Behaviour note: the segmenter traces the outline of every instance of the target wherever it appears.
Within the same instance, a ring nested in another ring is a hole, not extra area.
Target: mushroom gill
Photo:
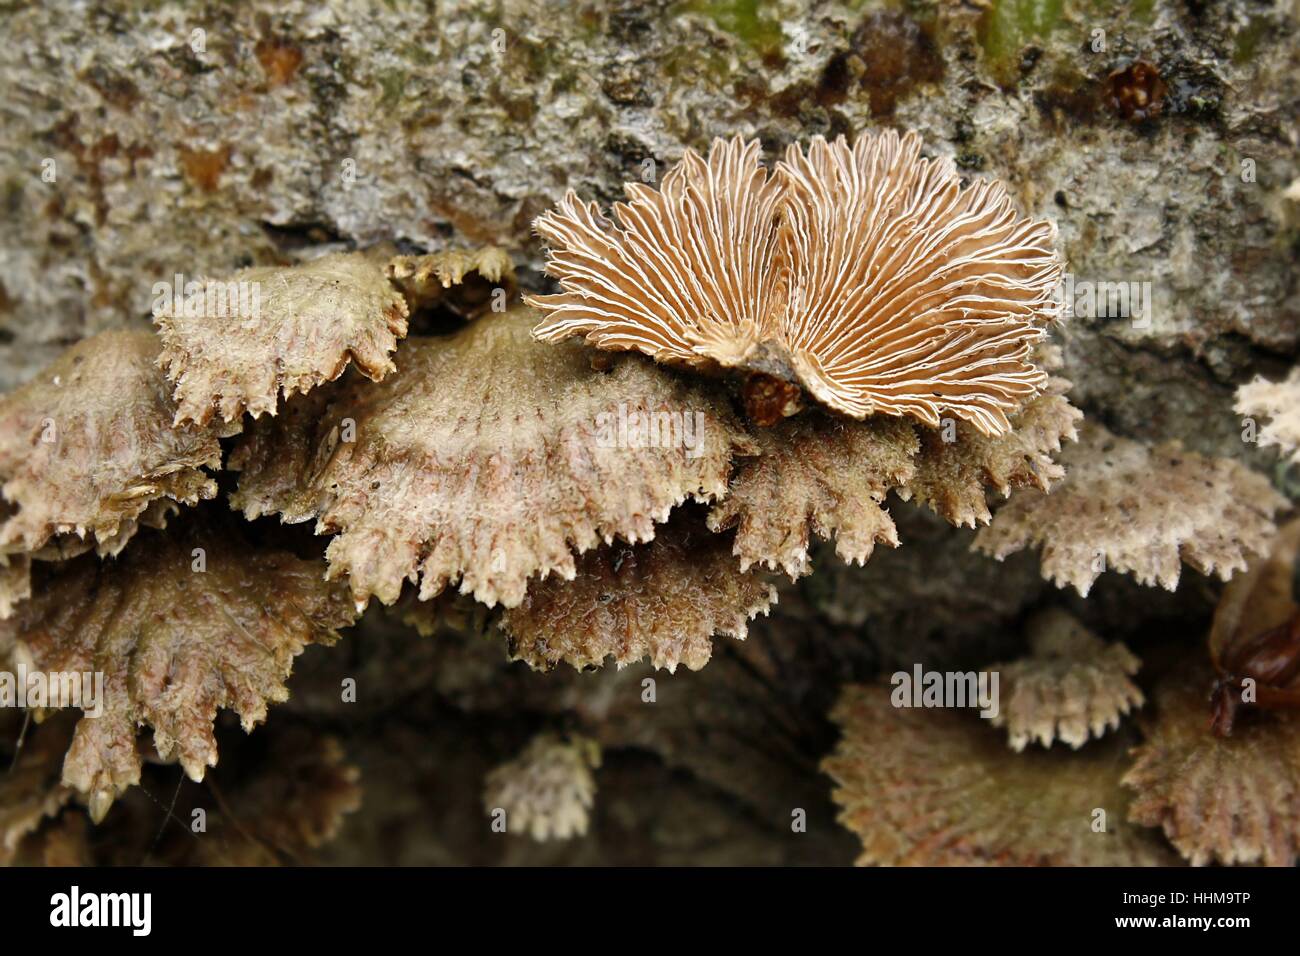
[[[1009,415],[1046,385],[1047,375],[1033,363],[1030,352],[1054,314],[1052,296],[1061,272],[1052,223],[1020,217],[1000,183],[982,181],[963,187],[950,160],[922,158],[920,137],[887,130],[848,142],[815,138],[806,152],[793,144],[771,174],[761,166],[758,141],[715,140],[705,160],[689,150],[658,189],[628,183],[628,202],[614,204],[612,222],[570,191],[557,207],[538,218],[535,229],[550,245],[549,271],[564,291],[527,299],[547,314],[533,334],[550,343],[578,335],[599,349],[640,351],[662,362],[701,368],[738,368],[764,385],[747,393],[769,394],[772,381],[796,385],[834,411],[859,419],[877,414],[908,416],[934,426],[948,413],[989,435],[1010,430]],[[792,414],[799,403],[785,394],[779,414]]]

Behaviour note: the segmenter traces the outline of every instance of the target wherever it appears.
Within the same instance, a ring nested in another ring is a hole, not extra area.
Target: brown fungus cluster
[[[956,527],[980,527],[975,545],[998,558],[1039,545],[1044,576],[1084,593],[1106,568],[1173,589],[1182,563],[1225,578],[1273,545],[1273,517],[1285,500],[1243,465],[1131,441],[1081,423],[1046,337],[1061,269],[1052,223],[1021,217],[999,182],[961,182],[950,160],[922,157],[919,137],[886,132],[792,147],[769,170],[757,142],[716,140],[705,158],[689,151],[656,188],[632,183],[610,219],[571,192],[535,223],[561,291],[517,301],[511,258],[496,247],[408,256],[356,251],[204,281],[155,314],[156,330],[110,331],[80,344],[0,404],[0,665],[104,675],[103,713],[78,718],[42,704],[23,772],[0,783],[0,858],[79,859],[87,845],[68,809],[85,802],[94,821],[125,814],[149,767],[177,764],[195,781],[217,766],[220,711],[232,710],[245,732],[264,720],[305,647],[333,644],[375,598],[436,643],[447,630],[495,631],[500,655],[539,671],[637,665],[694,672],[760,627],[766,615],[825,554],[854,565],[903,540],[891,509],[912,502]],[[1288,756],[1290,718],[1266,713],[1231,741],[1207,742],[1192,733],[1164,672],[1141,729],[1124,718],[1145,705],[1135,654],[1058,610],[1031,625],[1027,654],[1001,666],[1005,705],[993,720],[895,707],[885,686],[846,684],[832,715],[844,737],[823,766],[838,784],[834,796],[868,863],[1159,864],[1176,858],[1152,826],[1193,862],[1295,859],[1294,794],[1282,786],[1254,817],[1192,823],[1187,806],[1249,794],[1191,792],[1168,769],[1182,759],[1217,767]],[[237,826],[221,859],[163,848],[173,862],[292,862],[329,839],[360,800],[358,775],[334,740],[286,738],[275,760],[292,771],[238,791],[260,828]],[[589,825],[601,752],[595,736],[545,731],[483,777],[483,808],[538,840],[579,836]],[[1243,389],[1241,403],[1273,419],[1264,439],[1291,451],[1286,384]],[[1100,840],[1082,820],[1099,808],[1113,821]],[[291,819],[274,808],[290,798],[306,809]]]
[[[1086,425],[1078,442],[1063,453],[1061,461],[1068,471],[1065,480],[1049,494],[1031,488],[1014,496],[976,536],[975,546],[999,560],[1030,545],[1041,547],[1043,574],[1061,587],[1072,586],[1085,598],[1100,573],[1109,570],[1132,574],[1140,584],[1176,589],[1183,562],[1205,574],[1215,574],[1224,580],[1244,568],[1250,555],[1266,552],[1275,529],[1273,516],[1288,503],[1264,477],[1233,460],[1207,458],[1169,442],[1154,448],[1112,434],[1099,424]]]
[[[354,617],[349,601],[323,581],[323,566],[281,550],[256,546],[238,531],[213,520],[207,510],[166,533],[150,532],[146,541],[107,563],[90,554],[43,568],[32,597],[0,626],[0,653],[34,673],[103,674],[102,694],[78,724],[63,766],[63,782],[87,796],[92,817],[100,820],[118,795],[139,781],[142,758],[136,739],[140,725],[153,728],[153,750],[163,759],[176,759],[191,779],[199,780],[218,759],[212,724],[220,708],[234,709],[246,730],[265,719],[268,704],[283,700],[293,660],[310,643],[333,643]]]
[[[711,655],[711,638],[716,635],[745,639],[750,618],[765,612],[778,600],[775,587],[734,560],[726,536],[711,534],[697,516],[679,514],[660,530],[653,543],[636,545],[619,542],[591,551],[579,558],[576,577],[571,583],[551,578],[533,582],[520,605],[505,612],[500,625],[511,640],[511,655],[545,671],[561,660],[577,667],[601,666],[608,657],[620,666],[648,658],[653,666],[673,671],[681,662],[693,671],[705,666]]]
[[[248,516],[281,512],[287,520],[317,519],[317,531],[336,534],[326,553],[334,576],[346,574],[356,600],[363,605],[372,594],[392,604],[406,580],[418,581],[421,599],[431,599],[453,584],[485,604],[519,605],[530,579],[555,574],[570,581],[576,574],[575,555],[618,538],[631,542],[650,540],[673,507],[690,498],[709,500],[724,495],[732,456],[748,450],[748,441],[727,405],[709,389],[658,374],[644,363],[624,360],[609,370],[597,371],[581,348],[538,345],[528,333],[536,314],[520,309],[472,323],[451,336],[407,341],[396,374],[377,386],[354,378],[332,394],[307,443],[290,431],[296,422],[272,420],[252,426],[231,458],[242,477],[234,501]],[[663,424],[665,435],[626,437],[628,420],[648,429]]]
[[[1131,866],[1172,864],[1173,855],[1146,831],[1126,821],[1131,799],[1119,782],[1125,768],[1126,741],[1118,737],[1067,755],[1055,749],[1018,754],[1009,748],[999,733],[977,718],[950,710],[907,710],[893,706],[888,686],[846,685],[831,716],[843,730],[843,740],[822,766],[837,784],[833,796],[840,809],[840,821],[862,839],[861,865],[1016,865]],[[1105,814],[1106,829],[1099,831],[1090,826],[1098,810]]]

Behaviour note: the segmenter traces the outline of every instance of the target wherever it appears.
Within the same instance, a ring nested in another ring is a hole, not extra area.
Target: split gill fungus
[[[848,417],[907,416],[933,426],[949,414],[992,436],[1010,431],[1009,415],[1046,386],[1047,377],[1030,356],[1054,316],[1053,292],[1062,271],[1052,223],[1019,216],[1002,184],[982,179],[963,187],[951,160],[923,158],[919,136],[890,130],[860,135],[855,145],[815,137],[806,150],[793,144],[770,171],[761,166],[759,141],[715,139],[706,159],[689,150],[659,185],[626,184],[627,201],[614,204],[612,221],[571,191],[534,225],[550,248],[547,268],[563,291],[526,298],[546,314],[533,334],[550,343],[577,336],[599,349],[640,351],[661,362],[703,370],[738,369],[751,378],[745,392],[752,421],[767,425],[798,409],[795,385],[828,409]]]

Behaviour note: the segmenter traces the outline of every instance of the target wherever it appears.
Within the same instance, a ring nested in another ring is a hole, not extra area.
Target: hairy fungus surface
[[[1187,451],[1174,441],[1153,448],[1111,434],[1098,424],[1084,425],[1079,442],[1067,448],[1061,458],[1069,476],[1049,494],[1032,488],[1020,492],[998,510],[989,526],[979,531],[974,546],[998,559],[1032,545],[1042,547],[1042,573],[1060,587],[1071,585],[1084,597],[1099,574],[1108,569],[1131,574],[1142,584],[1176,588],[1182,561],[1204,574],[1214,573],[1225,580],[1245,566],[1247,554],[1265,551],[1275,530],[1272,515],[1287,504],[1264,477],[1231,460],[1209,458]]]
[[[1257,439],[1261,446],[1276,446],[1283,457],[1293,463],[1300,462],[1300,367],[1293,369],[1284,380],[1275,383],[1259,377],[1237,389],[1235,410],[1243,415],[1270,419],[1259,427]]]
[[[948,413],[989,435],[1006,432],[1009,414],[1047,382],[1030,355],[1053,311],[1051,297],[1061,269],[1051,223],[1019,217],[1000,183],[981,181],[963,189],[951,161],[921,159],[919,136],[888,131],[861,136],[852,148],[841,138],[829,143],[817,136],[806,152],[792,145],[771,176],[762,168],[758,141],[715,140],[706,160],[689,150],[657,189],[628,183],[627,202],[614,205],[612,222],[572,192],[536,222],[536,230],[551,246],[548,270],[564,291],[526,300],[548,313],[535,334],[551,343],[577,335],[598,348],[641,351],[663,362],[736,368],[798,384],[830,408],[850,416],[906,415],[935,426]]]
[[[1065,469],[1053,460],[1052,454],[1060,451],[1062,442],[1077,439],[1076,425],[1084,416],[1063,397],[1068,384],[1059,378],[1050,380],[1048,392],[1031,399],[1010,418],[1011,431],[1000,435],[985,435],[966,423],[954,422],[950,428],[918,427],[921,447],[914,461],[914,475],[899,492],[900,497],[925,505],[954,525],[975,527],[991,521],[986,499],[986,488],[990,487],[1006,498],[1015,487],[1031,487],[1047,492],[1053,483],[1064,477]]]
[[[795,577],[810,572],[809,551],[811,534],[836,541],[836,553],[845,561],[865,563],[879,542],[898,547],[897,530],[882,504],[889,490],[910,481],[914,473],[913,458],[920,445],[910,422],[882,417],[863,422],[835,418],[819,412],[802,415],[756,433],[761,455],[740,462],[728,496],[711,510],[708,521],[713,531],[736,527],[734,549],[742,571],[759,564]]]
[[[471,250],[452,250],[416,256],[396,256],[385,265],[385,273],[396,286],[402,290],[412,311],[429,306],[442,298],[448,289],[465,284],[474,273],[485,281],[503,288],[514,286],[515,276],[513,263],[506,250],[493,246],[485,246]]]
[[[404,297],[387,279],[381,260],[363,253],[340,253],[288,268],[262,267],[243,270],[224,280],[204,280],[199,289],[154,316],[164,347],[159,361],[175,388],[176,422],[207,423],[216,413],[226,423],[240,418],[246,410],[254,417],[275,412],[281,394],[288,397],[337,378],[350,363],[369,379],[380,380],[394,369],[390,354],[407,331],[408,308]]]
[[[579,736],[565,740],[551,733],[543,733],[534,738],[518,756],[492,770],[485,779],[483,799],[485,810],[490,815],[504,810],[506,833],[526,834],[535,841],[566,840],[586,833],[597,786],[592,771],[600,765],[602,751],[594,741]]]
[[[165,516],[165,499],[190,504],[216,495],[216,484],[203,469],[220,467],[221,455],[217,432],[191,423],[173,428],[174,407],[167,383],[155,365],[159,352],[158,338],[149,331],[109,331],[79,342],[29,383],[0,399],[0,474],[6,506],[0,512],[0,553],[34,552],[63,535],[94,541],[100,553],[117,553],[142,523],[156,523]],[[13,583],[21,571],[6,571],[7,588],[22,587]]]
[[[1166,865],[1176,859],[1159,841],[1126,821],[1128,798],[1119,781],[1124,766],[1125,742],[1118,736],[1072,753],[1037,750],[1018,754],[1008,749],[999,734],[974,715],[950,709],[905,709],[892,706],[889,686],[846,686],[832,715],[845,736],[822,767],[837,783],[832,796],[841,809],[839,820],[863,841],[859,865],[1066,865],[1111,866]],[[1094,827],[1103,818],[1105,830]]]
[[[951,421],[937,428],[883,415],[859,422],[813,410],[755,433],[761,455],[740,461],[728,496],[713,508],[708,521],[714,530],[736,527],[735,552],[745,569],[757,564],[797,577],[810,572],[809,550],[813,536],[834,541],[837,555],[846,562],[865,564],[878,544],[899,545],[898,531],[882,503],[892,489],[903,499],[926,505],[955,525],[987,521],[986,485],[1006,495],[1015,486],[1028,485],[1045,489],[1064,472],[1051,458],[1063,440],[1073,439],[1080,414],[1059,393],[1067,384],[1056,379],[1052,392],[1035,397],[1012,418],[1013,430],[1002,435],[985,435],[969,424]]]
[[[234,502],[248,516],[280,511],[290,521],[316,515],[319,533],[339,532],[327,549],[331,577],[348,576],[355,599],[362,604],[373,594],[391,605],[406,579],[420,581],[420,599],[431,599],[452,583],[485,604],[518,605],[532,576],[575,577],[575,555],[618,537],[631,542],[649,540],[674,506],[689,498],[708,500],[725,495],[733,454],[753,449],[726,402],[705,384],[680,381],[636,356],[623,356],[607,370],[593,369],[588,353],[576,345],[555,348],[537,344],[528,334],[537,314],[522,308],[470,324],[453,336],[409,341],[398,355],[398,372],[378,385],[345,382],[307,443],[276,422],[256,423],[231,461],[244,470]]]
[[[696,671],[709,662],[714,634],[745,639],[750,619],[768,610],[777,597],[775,588],[756,573],[742,570],[732,555],[728,536],[710,534],[692,514],[675,515],[653,541],[632,546],[618,541],[582,555],[572,582],[553,577],[531,583],[522,604],[505,612],[500,625],[511,638],[512,656],[544,671],[563,660],[578,669],[602,665],[609,656],[620,666],[648,657],[654,667],[675,670],[679,662]]]
[[[1078,750],[1091,737],[1100,737],[1119,727],[1122,717],[1145,702],[1143,694],[1131,679],[1142,664],[1122,643],[1107,644],[1062,609],[1051,609],[1037,616],[1029,625],[1030,654],[1018,660],[989,668],[1000,674],[1000,711],[992,720],[995,726],[1006,726],[1012,748],[1021,752],[1031,740],[1048,748],[1057,739]]]
[[[89,555],[48,567],[34,597],[0,628],[0,652],[6,651],[11,666],[25,664],[29,672],[103,675],[102,713],[92,717],[91,686],[85,688],[80,719],[63,768],[63,782],[88,795],[92,816],[101,820],[116,796],[139,781],[141,758],[136,745],[137,727],[153,727],[155,748],[162,759],[177,759],[195,781],[218,759],[212,724],[219,708],[233,708],[248,731],[265,717],[268,704],[284,700],[292,661],[308,643],[333,643],[339,628],[352,622],[353,611],[345,596],[325,583],[322,564],[252,545],[230,529],[212,525],[205,516],[167,534],[155,534],[110,562]]]
[[[1144,721],[1145,740],[1134,752],[1134,762],[1123,783],[1137,791],[1129,813],[1133,822],[1162,829],[1171,842],[1193,865],[1261,863],[1272,866],[1293,866],[1300,857],[1300,720],[1294,712],[1256,714],[1257,719],[1239,721],[1231,737],[1216,736],[1209,728],[1207,694],[1214,674],[1205,666],[1173,674],[1155,689],[1152,710]]]

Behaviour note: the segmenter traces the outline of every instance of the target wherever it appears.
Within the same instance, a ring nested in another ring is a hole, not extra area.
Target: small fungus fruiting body
[[[289,268],[263,267],[245,269],[224,280],[204,280],[157,311],[154,318],[163,347],[158,361],[173,386],[177,424],[189,421],[204,425],[215,417],[224,422],[238,422],[246,412],[255,417],[275,414],[282,399],[337,379],[350,364],[370,380],[378,381],[395,369],[390,355],[407,332],[408,304],[386,276],[380,259],[364,253],[339,253]]]
[[[1077,750],[1092,738],[1099,738],[1119,728],[1124,717],[1144,703],[1144,694],[1131,679],[1141,666],[1140,660],[1122,643],[1107,643],[1062,608],[1051,608],[1036,615],[1026,628],[1031,652],[1020,659],[990,668],[1001,674],[1001,706],[991,723],[1007,728],[1011,748],[1022,752],[1031,741],[1049,748],[1058,740]]]
[[[1300,367],[1291,369],[1286,378],[1275,382],[1258,375],[1251,381],[1239,387],[1236,393],[1235,411],[1242,415],[1249,435],[1255,438],[1260,447],[1275,447],[1282,458],[1292,466],[1300,462]]]
[[[700,368],[725,367],[764,377],[745,393],[758,422],[771,424],[798,407],[792,400],[800,389],[834,411],[857,419],[873,415],[908,416],[934,426],[947,414],[970,423],[986,435],[1010,431],[1009,415],[1046,386],[1047,374],[1033,363],[1030,352],[1055,314],[1051,299],[1061,271],[1052,223],[1020,217],[1000,183],[982,180],[963,187],[950,159],[922,159],[919,136],[888,131],[860,136],[855,145],[816,137],[806,151],[793,144],[770,173],[761,165],[758,141],[715,139],[706,160],[689,150],[656,190],[636,182],[626,186],[628,201],[614,205],[612,222],[571,191],[535,225],[551,247],[548,269],[564,291],[527,299],[547,313],[534,335],[551,343],[578,335],[600,349],[641,351],[662,362]],[[777,401],[773,381],[789,385]]]
[[[1135,124],[1154,119],[1162,114],[1168,87],[1156,67],[1144,61],[1137,61],[1111,73],[1107,80],[1107,95],[1111,107],[1122,119]]]
[[[560,348],[540,345],[529,335],[537,314],[521,307],[472,322],[451,336],[410,338],[397,354],[397,371],[379,384],[355,378],[343,383],[322,407],[252,424],[229,462],[243,474],[231,502],[249,517],[275,512],[289,521],[317,520],[317,531],[334,535],[327,551],[331,577],[346,577],[355,601],[395,602],[407,581],[418,582],[425,601],[453,585],[486,605],[519,606],[532,578],[574,579],[577,555],[614,540],[648,541],[673,509],[688,499],[710,501],[725,495],[732,461],[751,447],[730,408],[705,382],[677,379],[636,356],[621,356],[609,372],[593,370],[584,349],[574,343]],[[652,435],[641,423],[669,423]],[[355,426],[355,442],[345,439],[349,421]]]
[[[1166,442],[1153,447],[1115,435],[1093,421],[1080,428],[1078,442],[1062,453],[1061,462],[1069,470],[1066,479],[1049,494],[1030,491],[1009,501],[977,536],[974,546],[1000,560],[1029,545],[1041,546],[1043,574],[1061,587],[1071,585],[1085,598],[1102,571],[1129,573],[1142,585],[1158,584],[1171,591],[1177,587],[1183,564],[1226,581],[1247,566],[1248,556],[1267,553],[1276,530],[1272,517],[1288,504],[1266,478],[1234,460],[1200,455],[1183,448],[1179,442]]]

